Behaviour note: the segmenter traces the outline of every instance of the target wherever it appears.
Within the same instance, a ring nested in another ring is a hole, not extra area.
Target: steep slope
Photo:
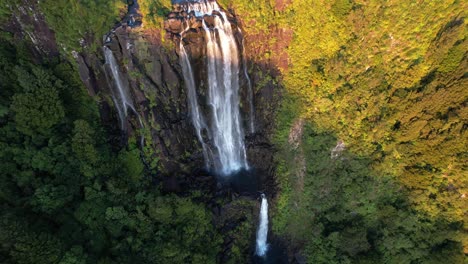
[[[278,128],[275,141],[281,150],[277,156],[279,167],[277,179],[280,183],[280,196],[278,200],[278,213],[274,226],[275,230],[292,238],[291,247],[308,248],[309,260],[314,263],[356,261],[367,249],[366,242],[376,249],[375,226],[364,232],[367,239],[348,243],[363,246],[355,251],[339,245],[337,241],[358,235],[341,226],[360,224],[339,220],[333,211],[342,206],[343,213],[356,210],[341,203],[350,199],[363,208],[358,201],[363,198],[367,199],[376,195],[360,189],[364,184],[365,175],[349,177],[360,159],[364,159],[362,166],[372,169],[366,173],[379,181],[388,177],[404,196],[400,210],[413,210],[419,219],[415,222],[428,221],[428,227],[447,231],[444,238],[425,248],[449,247],[456,252],[462,240],[467,253],[466,216],[465,212],[467,187],[466,148],[466,103],[468,96],[466,89],[466,4],[455,1],[410,3],[402,1],[305,1],[225,1],[243,20],[248,49],[251,44],[265,60],[273,61],[282,72],[282,84],[293,97],[292,102],[285,101],[283,110],[277,120]],[[346,147],[346,152],[360,158],[348,165],[344,172],[336,171],[338,179],[328,174],[336,170],[331,151],[340,144]],[[288,133],[293,136],[303,118],[311,129],[297,143],[288,142]],[[274,47],[284,42],[285,38],[274,38],[277,27],[286,32],[291,31],[295,35],[285,49],[275,51]],[[417,245],[432,238],[426,237],[419,241],[412,241],[406,250],[422,251]],[[325,197],[333,200],[328,217],[324,207]],[[404,253],[396,250],[395,255],[387,255],[378,261],[389,261]],[[440,256],[414,255],[412,260],[428,258],[444,259]],[[287,67],[281,67],[280,59],[286,53]],[[347,183],[351,189],[347,191],[338,186]],[[402,262],[411,261],[412,257],[401,257]],[[258,41],[263,36],[268,36],[268,41]],[[378,189],[393,189],[375,184]],[[355,193],[365,193],[360,199]],[[269,48],[259,50],[258,45]],[[367,214],[358,212],[359,218]],[[384,252],[392,251],[387,247]]]

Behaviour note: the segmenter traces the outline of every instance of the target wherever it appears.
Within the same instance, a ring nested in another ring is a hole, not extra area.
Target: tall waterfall
[[[202,21],[202,26],[205,34],[206,52],[207,82],[208,86],[207,101],[208,110],[205,118],[198,105],[193,74],[188,57],[182,43],[180,49],[180,57],[183,68],[185,82],[187,87],[192,120],[197,131],[197,136],[201,143],[207,163],[207,167],[212,168],[219,174],[228,175],[241,169],[248,169],[242,124],[239,106],[239,93],[240,55],[231,24],[228,20],[226,13],[221,9],[215,1],[206,0],[197,2],[189,2],[184,7],[188,14],[192,13]],[[204,16],[212,16],[214,25],[210,28],[205,21]],[[203,138],[203,130],[207,136]],[[212,150],[207,148],[213,146]]]
[[[260,222],[257,233],[256,244],[256,255],[260,256],[264,256],[266,253],[268,249],[267,239],[268,229],[268,203],[265,194],[261,194],[262,199],[260,213]]]

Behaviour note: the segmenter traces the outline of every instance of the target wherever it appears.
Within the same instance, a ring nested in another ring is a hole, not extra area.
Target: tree
[[[14,94],[11,107],[15,115],[15,120],[17,129],[26,135],[33,137],[37,134],[46,135],[51,135],[51,128],[63,121],[64,115],[64,109],[60,99],[57,87],[61,87],[61,83],[57,80],[52,78],[47,72],[35,67],[32,74],[21,68],[17,68],[16,72],[18,80],[23,92]]]
[[[97,174],[96,168],[98,164],[99,160],[98,152],[95,148],[94,130],[92,128],[85,120],[78,120],[74,122],[73,138],[71,143],[72,149],[78,160],[77,161],[80,166],[80,170],[83,175],[87,177],[91,177]]]

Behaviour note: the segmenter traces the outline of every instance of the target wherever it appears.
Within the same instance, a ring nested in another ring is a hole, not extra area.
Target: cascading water
[[[260,213],[260,223],[257,231],[256,246],[256,255],[261,256],[265,256],[266,253],[268,249],[267,239],[268,229],[268,202],[266,197],[265,194],[261,195],[262,199]]]
[[[181,41],[180,54],[181,64],[183,65],[184,77],[187,87],[192,120],[197,131],[197,136],[201,143],[207,163],[207,168],[213,166],[217,174],[228,175],[242,169],[248,169],[242,124],[239,106],[239,88],[240,54],[232,28],[226,14],[215,1],[204,0],[206,1],[188,2],[183,7],[188,14],[193,14],[202,20],[202,25],[205,35],[207,64],[207,79],[208,89],[207,104],[209,108],[209,123],[206,123],[198,105],[193,77],[188,57]],[[213,17],[212,28],[207,25],[203,16],[209,16]],[[204,142],[203,132],[205,128],[210,144]],[[208,145],[215,146],[211,151],[213,155],[208,155]]]
[[[209,168],[209,163],[208,148],[202,136],[202,129],[206,129],[206,123],[202,114],[200,111],[197,100],[196,89],[192,68],[187,54],[181,40],[180,45],[180,62],[182,66],[184,79],[187,88],[188,94],[189,105],[191,113],[191,119],[196,131],[198,140],[201,142],[205,161],[205,165],[208,170]],[[189,29],[187,28],[184,32]]]
[[[103,47],[106,63],[109,67],[111,71],[113,82],[114,80],[116,91],[112,92],[113,96],[113,100],[117,110],[121,124],[121,129],[124,130],[125,126],[125,120],[127,116],[129,109],[135,113],[138,118],[140,128],[144,128],[142,120],[135,108],[132,101],[129,90],[127,85],[125,85],[121,77],[121,73],[117,62],[113,54],[112,50],[105,46]],[[144,137],[142,134],[140,138],[140,144],[142,148],[144,145]]]
[[[245,77],[247,81],[248,87],[249,104],[250,124],[250,131],[251,133],[255,133],[255,127],[254,122],[255,124],[254,117],[255,119],[254,109],[253,94],[253,90],[250,78],[248,74],[247,68],[247,64],[245,56],[245,50],[244,39],[242,39],[242,48],[243,54],[242,59],[243,57],[244,73]],[[241,32],[240,28],[239,31]]]
[[[108,64],[115,84],[116,92],[113,92],[113,100],[118,112],[119,118],[121,122],[121,127],[123,130],[124,126],[125,119],[127,116],[129,107],[134,113],[137,113],[133,105],[128,88],[124,83],[122,79],[118,64],[114,56],[112,50],[105,46],[103,48],[106,61],[106,64]]]

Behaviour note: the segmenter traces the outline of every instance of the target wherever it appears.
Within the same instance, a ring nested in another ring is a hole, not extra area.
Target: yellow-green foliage
[[[321,77],[317,76],[317,69],[314,70],[311,64],[315,60],[325,58],[329,58],[339,50],[341,46],[345,45],[350,35],[343,21],[336,18],[330,10],[332,4],[311,0],[305,1],[293,1],[291,8],[294,10],[294,18],[291,22],[292,29],[294,30],[294,38],[289,51],[292,67],[291,71],[285,76],[285,80],[287,87],[296,90],[309,90],[313,83],[322,84],[324,85],[314,85],[320,89],[326,90],[330,88],[323,81]],[[310,93],[305,96],[311,96]]]
[[[171,0],[142,0],[138,2],[140,7],[140,11],[143,16],[143,20],[145,28],[161,28],[162,23],[165,17],[170,11],[172,6],[171,4]]]
[[[231,8],[235,10],[236,14],[239,14],[244,26],[245,30],[252,34],[261,31],[267,31],[270,25],[270,24],[274,23],[276,17],[274,15],[274,0],[258,0],[248,1],[244,0],[240,1],[232,0],[223,0],[219,1],[222,6]]]
[[[287,28],[290,21],[288,16],[289,12],[285,10],[281,12],[275,9],[275,0],[221,0],[219,4],[226,9],[233,10],[239,18],[244,31],[243,34],[247,39],[257,40],[255,41],[245,42],[247,50],[256,51],[254,52],[250,52],[248,59],[263,60],[267,60],[271,58],[272,54],[271,47],[279,41],[274,34],[276,28]]]
[[[374,170],[391,176],[408,191],[412,207],[432,217],[441,217],[453,223],[464,223],[466,229],[468,221],[465,211],[468,188],[466,145],[468,141],[466,126],[468,119],[466,104],[468,97],[466,76],[467,60],[467,50],[466,1],[450,0],[446,1],[362,0],[346,1],[292,0],[282,12],[276,11],[274,1],[226,1],[242,20],[247,35],[257,33],[259,29],[268,32],[274,25],[294,30],[294,38],[288,49],[290,66],[283,74],[283,84],[287,91],[298,97],[303,102],[302,114],[315,124],[316,131],[328,131],[345,141],[348,148],[356,154],[370,158],[373,162],[368,165]],[[281,206],[287,209],[283,202],[289,197],[280,196]],[[289,191],[291,184],[283,183],[282,188]],[[468,253],[468,242],[464,250]]]
[[[466,67],[466,25],[463,19],[466,5],[456,1],[424,1],[420,3],[408,1],[352,1],[352,8],[347,1],[332,2],[309,0],[295,0],[288,7],[288,14],[276,14],[280,16],[292,16],[289,26],[294,30],[294,39],[288,51],[292,68],[283,76],[286,89],[300,97],[305,103],[304,112],[317,124],[319,129],[334,131],[358,153],[378,158],[380,162],[375,166],[395,175],[407,188],[414,189],[414,202],[418,208],[436,215],[443,213],[453,220],[463,218],[460,208],[463,202],[459,196],[467,192],[463,165],[466,161],[462,154],[466,140],[464,124],[467,120],[466,107],[462,103],[467,100],[466,81],[462,78]],[[457,192],[441,192],[445,187],[453,185]],[[452,201],[448,203],[447,194]]]
[[[325,32],[317,34],[304,23],[297,23],[296,36],[290,51],[292,70],[286,75],[286,86],[304,99],[307,106],[304,110],[322,129],[334,131],[360,154],[374,156],[381,161],[376,167],[393,174],[407,187],[414,190],[412,197],[416,207],[435,216],[442,214],[454,221],[464,218],[460,210],[464,202],[459,198],[466,190],[467,183],[462,164],[466,163],[463,154],[466,142],[466,135],[463,127],[466,122],[466,108],[462,103],[467,100],[466,81],[462,78],[467,63],[462,61],[466,50],[466,27],[459,12],[461,4],[453,1],[415,3],[406,1],[391,1],[384,3],[380,1],[355,1],[355,8],[345,20],[325,21],[325,24],[339,23],[327,29],[326,25],[317,26]],[[443,191],[451,185],[458,190],[451,192]],[[330,19],[331,15],[322,10],[320,14]],[[338,33],[339,25],[343,29],[342,34]],[[437,70],[447,75],[436,74]],[[320,49],[323,40],[324,49]],[[307,30],[312,34],[306,35]]]
[[[82,46],[80,42],[84,45],[95,47],[97,42],[101,41],[103,35],[111,29],[115,23],[119,21],[121,13],[126,13],[126,1],[120,0],[45,0],[39,2],[41,10],[45,15],[49,26],[55,31],[58,42],[67,53],[71,52],[72,50],[79,51]]]
[[[351,11],[352,7],[353,6],[351,1],[349,0],[335,0],[334,4],[332,6],[332,12],[338,17],[342,17],[346,15]]]
[[[460,62],[463,58],[466,52],[466,48],[461,45],[457,45],[452,48],[449,51],[447,55],[443,60],[440,65],[441,66],[437,69],[441,72],[447,73],[456,70],[456,69],[460,63]]]

